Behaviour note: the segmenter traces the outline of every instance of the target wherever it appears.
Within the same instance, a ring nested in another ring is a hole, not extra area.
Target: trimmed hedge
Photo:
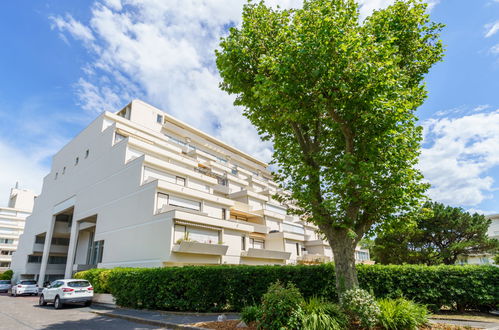
[[[314,266],[226,266],[197,266],[154,268],[135,268],[95,269],[78,273],[74,276],[89,280],[97,292],[110,292],[115,297],[118,305],[126,307],[181,311],[218,312],[223,311],[240,311],[245,306],[258,304],[270,284],[278,280],[284,283],[293,282],[305,298],[315,296],[324,297],[330,300],[336,300],[334,268],[333,263]],[[487,266],[431,266],[409,265],[358,265],[360,287],[372,292],[377,298],[395,298],[400,296],[434,307],[449,306],[454,308],[483,309],[494,308],[499,302],[499,267]]]

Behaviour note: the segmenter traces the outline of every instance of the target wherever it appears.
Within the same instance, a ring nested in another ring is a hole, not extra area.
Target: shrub
[[[339,330],[347,328],[349,323],[347,317],[339,305],[327,301],[323,298],[311,297],[304,306],[301,320],[302,322],[302,328],[306,330],[319,330],[326,329]]]
[[[179,311],[220,312],[225,311],[241,311],[244,306],[258,304],[270,284],[280,280],[283,284],[292,281],[306,299],[314,296],[323,297],[329,301],[337,301],[334,268],[332,264],[309,266],[252,266],[246,265],[194,266],[140,269],[141,268],[116,268],[112,270],[99,269],[77,273],[75,277],[88,279],[98,292],[111,292],[120,306],[127,307]],[[378,298],[392,298],[405,297],[417,303],[425,304],[436,310],[442,306],[457,307],[458,303],[468,309],[490,309],[499,303],[499,290],[495,289],[499,281],[499,267],[489,266],[431,266],[409,265],[361,265],[357,267],[360,287],[372,293]]]
[[[108,285],[108,278],[103,274],[109,274],[111,270],[109,269],[90,269],[90,270],[79,272],[74,275],[74,278],[80,279],[84,279],[90,282],[94,289],[94,293],[110,293]]]
[[[350,289],[345,292],[342,296],[340,300],[342,306],[352,319],[360,322],[360,325],[366,328],[373,328],[377,324],[378,318],[380,311],[379,307],[373,296],[366,291],[362,289]]]
[[[253,306],[247,306],[242,309],[241,314],[241,318],[248,326],[251,322],[255,322],[260,319],[261,315],[261,308],[255,305],[251,305]]]
[[[300,310],[303,303],[303,298],[299,290],[292,283],[288,283],[285,287],[278,281],[270,285],[267,292],[263,295],[261,309],[261,316],[258,323],[259,328],[264,329],[277,329],[286,328],[288,329],[297,328],[295,322],[298,317],[299,313],[296,312]]]
[[[380,309],[379,324],[388,330],[407,329],[407,330],[416,329],[428,322],[428,312],[425,306],[417,304],[409,300],[402,298],[395,299],[381,299],[377,301]]]
[[[0,275],[0,280],[11,280],[13,276],[13,271],[11,270],[7,270],[1,274]]]

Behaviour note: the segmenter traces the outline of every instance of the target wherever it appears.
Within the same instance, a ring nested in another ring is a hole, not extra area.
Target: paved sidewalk
[[[471,320],[463,320],[441,319],[430,319],[430,322],[433,323],[448,324],[466,327],[478,328],[480,329],[499,330],[499,323],[493,322],[487,322]]]
[[[157,311],[141,310],[122,308],[108,308],[105,306],[98,306],[96,305],[91,312],[104,316],[123,319],[131,321],[156,326],[164,327],[170,329],[202,329],[200,328],[186,325],[200,322],[216,321],[220,314],[214,313],[187,313],[173,312]],[[239,314],[235,313],[226,314],[227,319],[239,319]]]

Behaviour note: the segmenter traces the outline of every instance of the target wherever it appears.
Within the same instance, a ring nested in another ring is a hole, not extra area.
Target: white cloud
[[[94,37],[90,29],[74,19],[70,14],[66,14],[65,19],[59,16],[55,17],[53,16],[49,17],[53,23],[52,29],[56,28],[63,31],[68,31],[73,37],[77,39],[85,42],[94,40]],[[67,42],[67,39],[62,39],[66,42]]]
[[[423,123],[425,138],[419,165],[425,176],[432,186],[429,192],[430,198],[452,205],[476,206],[486,199],[491,198],[491,193],[495,190],[493,178],[486,172],[499,165],[499,154],[496,149],[499,144],[499,110],[487,113],[479,113],[452,119],[451,118],[431,119]]]
[[[39,194],[43,178],[48,171],[47,167],[41,164],[40,153],[41,150],[37,150],[34,155],[29,152],[23,152],[18,148],[8,144],[3,141],[0,141],[0,154],[3,158],[0,162],[0,185],[0,206],[5,206],[7,205],[10,189],[15,186],[17,180],[20,183],[20,187],[33,190]]]
[[[471,111],[476,112],[480,112],[484,110],[486,110],[490,108],[490,105],[486,104],[484,105],[480,105],[476,107]]]
[[[468,208],[470,209],[466,209],[466,213],[467,212],[471,214],[477,213],[479,214],[486,215],[497,214],[497,212],[496,211],[484,210],[473,208]]]
[[[370,15],[374,10],[383,9],[387,7],[395,2],[395,0],[357,0],[360,5],[359,13],[360,12],[361,19],[363,19]],[[425,1],[428,5],[428,9],[431,11],[440,1],[441,0],[425,0]]]
[[[220,37],[226,34],[229,26],[239,24],[244,0],[218,0],[206,1],[184,0],[103,0],[94,2],[89,22],[84,24],[75,20],[71,15],[61,16],[52,19],[59,32],[68,33],[82,42],[94,59],[83,66],[84,75],[76,84],[76,94],[83,109],[95,113],[105,110],[117,109],[134,98],[141,98],[163,109],[172,115],[241,149],[266,161],[270,160],[271,144],[261,142],[256,131],[233,105],[233,98],[218,88],[220,78],[215,65],[214,49],[218,47]],[[361,12],[366,12],[389,5],[390,1],[378,0],[363,0]],[[285,8],[302,6],[302,0],[270,0],[268,4]]]
[[[486,32],[485,35],[486,38],[493,36],[495,34],[499,31],[499,21],[496,21],[496,22],[488,24],[485,25]]]

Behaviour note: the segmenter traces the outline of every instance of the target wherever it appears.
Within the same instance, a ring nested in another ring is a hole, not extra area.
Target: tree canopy
[[[377,11],[363,21],[359,19],[358,6],[354,0],[305,0],[301,9],[282,10],[251,2],[244,6],[242,26],[231,28],[228,36],[222,39],[217,54],[217,65],[223,80],[220,88],[236,96],[235,104],[243,107],[243,113],[255,125],[263,139],[272,141],[274,147],[273,162],[278,169],[276,179],[291,195],[279,197],[296,206],[295,212],[318,225],[332,247],[337,270],[337,286],[340,291],[357,286],[354,252],[357,243],[373,224],[387,221],[418,206],[427,186],[421,182],[422,175],[414,166],[418,160],[422,129],[417,126],[414,112],[427,96],[422,80],[433,64],[442,58],[443,47],[438,38],[442,25],[430,22],[424,2],[413,0],[397,1],[386,9]]]
[[[415,220],[401,218],[389,228],[378,235],[371,250],[372,256],[378,263],[387,264],[403,264],[401,263],[434,265],[441,264],[455,264],[458,256],[462,256],[480,253],[497,252],[499,248],[499,241],[488,237],[487,232],[491,221],[482,215],[465,212],[462,208],[447,206],[440,203],[427,202]]]

